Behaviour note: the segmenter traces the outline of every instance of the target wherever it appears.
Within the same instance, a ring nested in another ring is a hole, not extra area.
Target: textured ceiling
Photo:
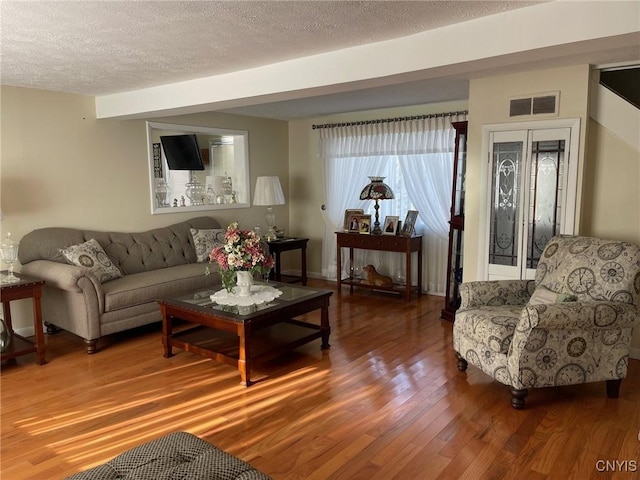
[[[503,1],[462,0],[382,1],[166,1],[60,0],[54,1],[0,0],[0,83],[10,85],[98,96],[128,92],[185,81],[231,73],[275,63],[403,37],[445,26],[503,13],[507,22],[508,11],[546,2],[513,0]],[[479,63],[468,64],[465,74],[431,76],[411,81],[398,79],[384,86],[362,85],[351,91],[329,94],[308,94],[303,98],[275,101],[257,99],[222,111],[272,118],[289,119],[381,108],[467,99],[468,79],[481,72],[495,74],[505,69],[546,68],[568,64],[637,61],[639,56],[638,44],[615,50],[593,43],[564,46],[550,56],[543,51],[520,55],[502,65]],[[429,55],[422,51],[410,54]]]
[[[512,1],[42,1],[4,1],[0,2],[1,24],[1,82],[5,84],[92,95],[104,95],[236,71],[281,61],[409,35],[422,31],[526,6],[542,2]]]

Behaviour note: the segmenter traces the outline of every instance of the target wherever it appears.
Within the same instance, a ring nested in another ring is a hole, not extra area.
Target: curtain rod
[[[341,123],[331,123],[318,125],[314,124],[312,125],[312,129],[334,128],[339,127],[344,127],[358,125],[363,125],[398,122],[403,121],[416,120],[439,117],[444,117],[458,115],[464,115],[468,114],[468,110],[461,111],[431,114],[426,114],[411,116],[388,118],[384,119],[366,120]]]

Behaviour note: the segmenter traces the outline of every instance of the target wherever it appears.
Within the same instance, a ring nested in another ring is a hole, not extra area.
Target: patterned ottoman
[[[247,463],[231,455],[187,432],[175,432],[124,452],[108,462],[67,478],[67,480],[110,480],[115,479],[138,480],[167,480],[171,479],[192,480],[270,480],[272,478],[260,472]]]

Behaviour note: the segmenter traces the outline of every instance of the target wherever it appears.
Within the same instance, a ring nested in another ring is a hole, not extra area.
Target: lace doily
[[[211,296],[210,299],[220,305],[237,306],[246,306],[260,304],[271,301],[280,296],[282,292],[270,286],[262,285],[251,285],[251,296],[241,296],[237,295],[237,287],[233,288],[232,292],[229,292],[225,289],[220,290]]]

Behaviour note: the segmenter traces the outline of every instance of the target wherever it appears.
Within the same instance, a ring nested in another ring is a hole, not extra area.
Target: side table
[[[301,276],[284,276],[290,279],[289,283],[294,283],[300,281],[304,287],[307,283],[306,258],[306,248],[309,238],[283,237],[285,238],[267,241],[270,251],[275,257],[275,271],[271,273],[271,278],[277,281],[285,281],[281,272],[281,265],[280,256],[282,252],[301,249]]]
[[[14,273],[20,280],[14,283],[4,283],[0,284],[0,297],[3,308],[4,320],[11,337],[10,343],[5,351],[1,353],[1,361],[12,359],[27,354],[35,352],[38,365],[42,365],[46,363],[45,354],[45,345],[42,318],[41,302],[42,290],[45,281],[26,275],[19,273]],[[35,341],[32,341],[14,333],[11,318],[10,302],[14,300],[24,299],[32,298],[33,302]],[[2,275],[7,273],[3,270]]]

